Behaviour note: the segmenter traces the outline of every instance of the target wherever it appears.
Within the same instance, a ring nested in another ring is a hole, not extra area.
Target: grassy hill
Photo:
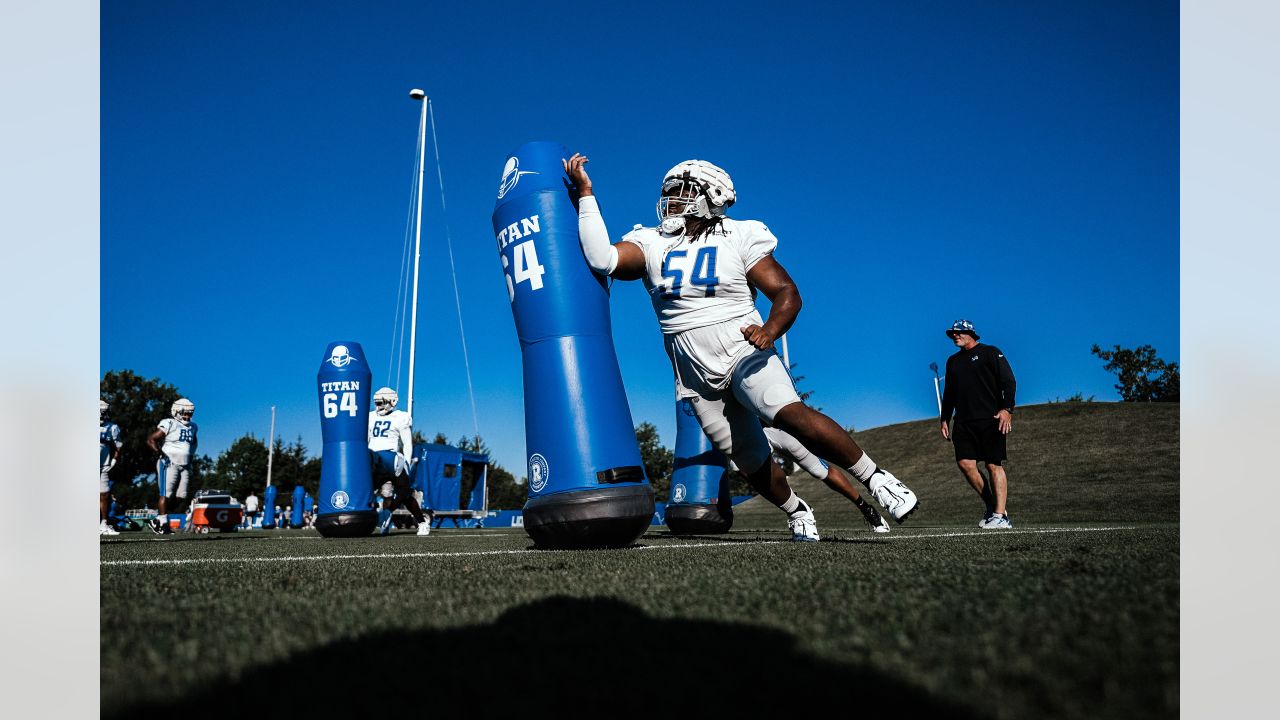
[[[1005,464],[1010,480],[1009,513],[1016,526],[1069,522],[1174,522],[1178,521],[1179,437],[1179,403],[1069,402],[1020,407],[1015,411],[1013,432],[1008,437],[1009,460]],[[855,432],[854,439],[877,461],[904,481],[921,498],[921,509],[906,522],[912,526],[973,526],[982,515],[982,503],[955,466],[952,446],[940,437],[937,420],[927,419]],[[863,521],[849,503],[801,470],[790,479],[797,492],[814,506],[820,527],[857,527]],[[759,497],[735,507],[735,528],[782,527],[781,512]]]

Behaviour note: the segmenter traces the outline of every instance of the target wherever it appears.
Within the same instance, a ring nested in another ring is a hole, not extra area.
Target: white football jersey
[[[174,465],[184,466],[189,465],[197,442],[197,426],[194,422],[184,423],[175,418],[165,418],[159,422],[158,428],[165,432],[165,436],[162,451]]]
[[[369,413],[368,436],[368,448],[373,451],[381,451],[388,450],[401,453],[407,456],[411,453],[412,443],[412,419],[406,411],[394,410],[386,415],[380,415],[375,411]]]
[[[646,264],[645,284],[664,334],[670,335],[727,321],[747,315],[755,310],[754,292],[747,279],[747,272],[760,260],[774,252],[778,240],[762,222],[749,220],[741,221],[725,218],[718,228],[693,241],[683,234],[677,237],[663,235],[657,228],[637,228],[621,239],[638,245],[644,253]]]
[[[114,448],[121,448],[123,444],[120,439],[121,433],[119,426],[108,420],[102,420],[100,424],[100,467],[106,468],[111,465],[110,459]]]

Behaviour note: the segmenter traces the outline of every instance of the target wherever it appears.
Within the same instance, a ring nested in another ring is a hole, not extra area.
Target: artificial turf
[[[998,534],[960,527],[897,529],[886,538],[853,525],[827,528],[820,544],[793,544],[782,531],[740,531],[717,537],[676,538],[658,528],[629,550],[534,552],[520,531],[436,531],[433,535],[322,541],[306,530],[156,540],[130,536],[102,547],[102,707],[106,718],[153,710],[206,718],[226,714],[226,706],[271,707],[296,694],[299,711],[328,718],[453,709],[487,717],[541,707],[561,713],[639,717],[661,712],[784,712],[834,703],[855,713],[920,712],[949,717],[1166,717],[1178,714],[1178,538],[1174,525],[1028,526]],[[114,564],[197,559],[184,564]]]
[[[997,718],[1157,718],[1177,716],[1179,639],[1178,408],[1176,404],[1065,403],[1018,409],[1009,445],[1011,531],[978,531],[981,503],[960,477],[932,419],[855,433],[866,451],[917,491],[923,508],[888,535],[873,535],[850,504],[805,475],[792,478],[797,491],[815,507],[822,543],[790,544],[781,513],[758,498],[738,506],[732,534],[681,539],[656,526],[630,550],[537,552],[521,530],[437,530],[424,539],[411,534],[329,541],[310,531],[271,531],[157,538],[135,532],[103,541],[101,553],[101,699],[104,718],[158,712],[200,718],[244,714],[356,718],[449,711],[483,717],[518,714],[580,716],[825,714]]]

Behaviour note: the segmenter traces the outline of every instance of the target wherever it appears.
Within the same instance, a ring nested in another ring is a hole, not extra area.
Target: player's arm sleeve
[[[610,243],[608,232],[594,195],[580,198],[578,215],[579,237],[583,251],[588,263],[592,269],[606,275],[611,274],[618,264],[618,250]]]
[[[402,427],[400,431],[401,441],[404,457],[408,460],[412,460],[413,456],[412,421],[410,417]]]
[[[758,262],[775,251],[777,246],[777,239],[765,225],[757,221],[746,221],[742,223],[744,231],[739,239],[739,250],[742,256],[745,270],[749,271]]]
[[[944,422],[949,421],[954,413],[955,405],[955,384],[950,362],[948,362],[946,372],[944,378],[944,391],[942,397],[940,419]]]
[[[997,348],[993,348],[997,379],[1001,391],[1000,408],[1011,410],[1015,407],[1016,381],[1012,369],[1004,353]]]

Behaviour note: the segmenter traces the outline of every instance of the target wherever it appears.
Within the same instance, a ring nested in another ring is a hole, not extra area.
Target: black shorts
[[[956,460],[968,459],[977,460],[1000,466],[1007,458],[1006,449],[1006,435],[1000,432],[997,418],[958,421],[958,419],[953,423],[952,438]]]

